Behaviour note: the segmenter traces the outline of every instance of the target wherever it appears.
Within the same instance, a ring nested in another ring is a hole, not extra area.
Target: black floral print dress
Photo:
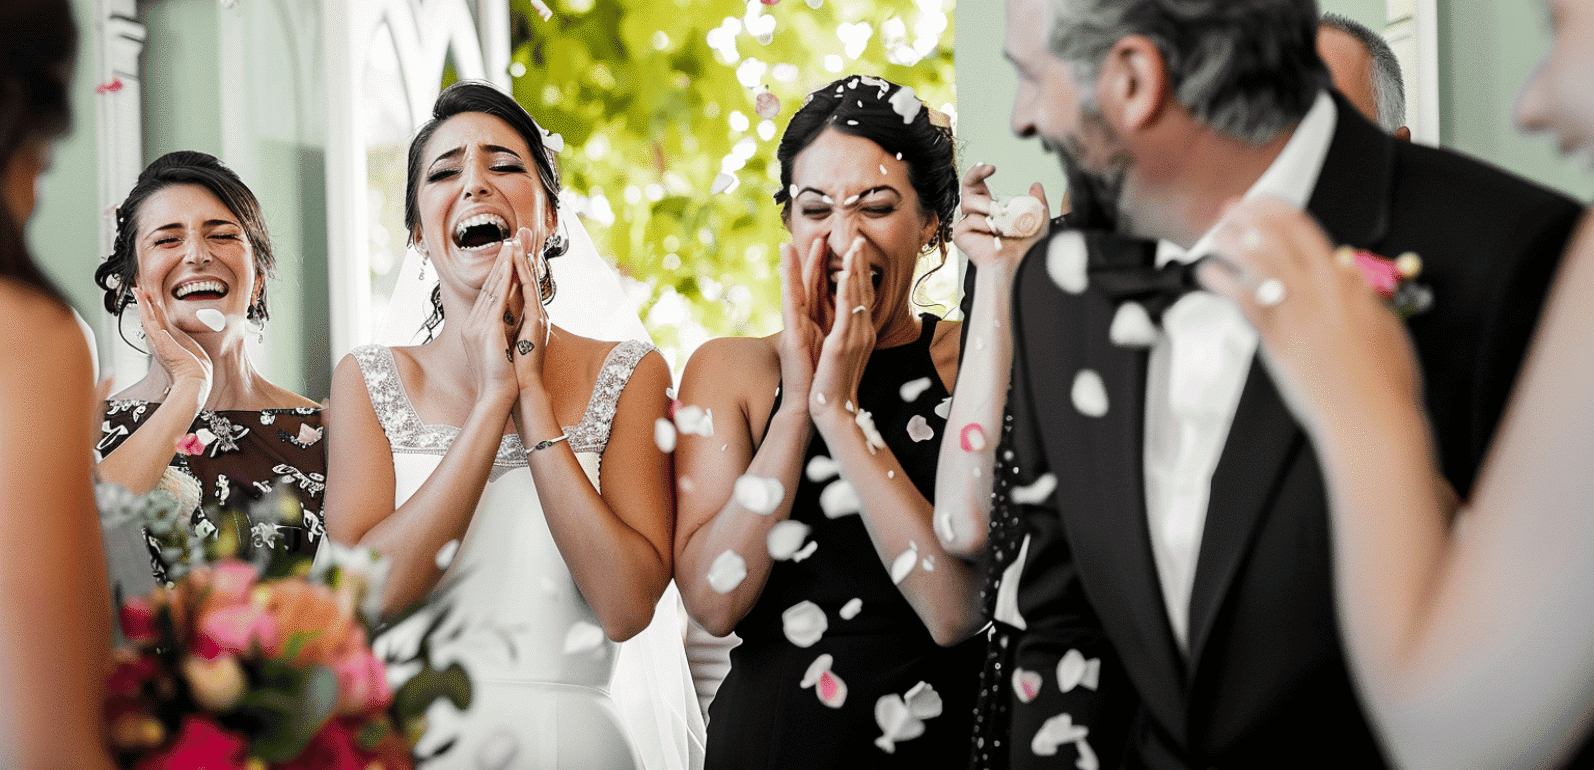
[[[170,466],[197,481],[202,492],[201,506],[193,512],[191,522],[199,534],[216,531],[204,508],[213,504],[247,517],[248,506],[239,502],[258,500],[277,490],[287,494],[300,505],[303,526],[263,521],[240,521],[257,547],[263,545],[311,555],[325,536],[323,509],[326,467],[321,409],[315,406],[254,410],[201,411],[170,460]],[[152,415],[160,403],[133,399],[108,401],[97,451],[102,458],[116,449]],[[169,580],[155,540],[146,532],[155,579],[164,584]]]

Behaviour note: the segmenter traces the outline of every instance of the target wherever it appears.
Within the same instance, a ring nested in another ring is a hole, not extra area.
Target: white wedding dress
[[[643,635],[620,646],[608,640],[579,591],[546,523],[520,437],[504,436],[471,524],[443,580],[458,583],[449,593],[450,617],[433,639],[433,664],[441,668],[460,660],[472,681],[473,703],[462,713],[442,699],[428,711],[428,730],[417,749],[422,755],[451,740],[455,744],[428,768],[646,770],[701,766],[701,717],[676,691],[690,684],[681,647],[673,585],[654,624],[655,650],[647,651]],[[404,504],[437,467],[459,429],[422,423],[401,383],[389,347],[370,345],[354,350],[374,408],[393,450],[396,507]],[[599,466],[618,399],[634,368],[652,346],[633,340],[619,343],[608,356],[581,423],[567,428],[570,446],[596,489],[599,485]],[[413,650],[430,615],[413,617],[377,641],[377,653]],[[619,662],[622,647],[629,647],[632,663]]]

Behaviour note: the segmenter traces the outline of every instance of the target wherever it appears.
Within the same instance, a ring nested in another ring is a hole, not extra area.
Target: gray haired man
[[[1313,449],[1256,356],[1257,336],[1232,302],[1193,287],[1190,266],[1209,254],[1226,205],[1242,196],[1271,195],[1308,210],[1336,242],[1383,255],[1421,254],[1432,309],[1408,322],[1426,380],[1425,400],[1446,479],[1465,498],[1498,420],[1552,273],[1580,208],[1567,198],[1455,153],[1398,141],[1370,122],[1336,91],[1316,47],[1320,14],[1314,0],[1006,0],[1005,52],[1020,76],[1012,129],[1058,152],[1070,180],[1071,224],[1034,248],[1017,270],[1012,306],[1014,361],[992,523],[989,596],[994,622],[974,758],[988,767],[1169,770],[1384,767],[1381,752],[1357,702],[1337,633],[1328,502]],[[1280,280],[1247,275],[1263,305],[1293,301]],[[1128,299],[1125,285],[1145,287],[1156,298]]]
[[[1410,140],[1411,130],[1405,125],[1406,107],[1403,78],[1398,58],[1383,37],[1364,25],[1340,14],[1328,13],[1322,17],[1317,43],[1318,52],[1330,71],[1334,85],[1362,114],[1399,139]]]

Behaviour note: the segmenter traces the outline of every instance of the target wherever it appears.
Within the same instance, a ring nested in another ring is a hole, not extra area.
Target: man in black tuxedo
[[[1314,453],[1255,356],[1256,336],[1230,302],[1198,290],[1181,266],[1210,253],[1210,235],[1227,203],[1245,195],[1272,194],[1309,210],[1337,242],[1385,255],[1420,253],[1432,306],[1408,322],[1426,375],[1428,404],[1446,477],[1466,496],[1504,404],[1547,285],[1580,208],[1564,197],[1459,154],[1398,141],[1374,127],[1334,90],[1315,46],[1319,16],[1313,0],[1007,0],[1006,53],[1020,75],[1013,129],[1059,153],[1069,174],[1073,225],[1035,247],[1018,270],[1013,301],[1015,356],[993,525],[994,682],[1004,689],[976,758],[1013,767],[1238,768],[1378,768],[1384,762],[1356,701],[1336,630],[1327,500]],[[1122,290],[1127,270],[1160,266],[1161,294]],[[1246,276],[1269,301],[1289,302],[1288,288],[1263,276]]]

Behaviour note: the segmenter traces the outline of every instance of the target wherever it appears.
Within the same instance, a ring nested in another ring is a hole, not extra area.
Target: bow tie
[[[1090,288],[1100,292],[1116,305],[1132,301],[1142,306],[1153,323],[1160,323],[1162,313],[1187,293],[1202,288],[1196,276],[1196,270],[1205,258],[1186,263],[1175,259],[1162,266],[1156,266],[1159,242],[1100,231],[1083,233],[1087,248],[1087,273]]]

